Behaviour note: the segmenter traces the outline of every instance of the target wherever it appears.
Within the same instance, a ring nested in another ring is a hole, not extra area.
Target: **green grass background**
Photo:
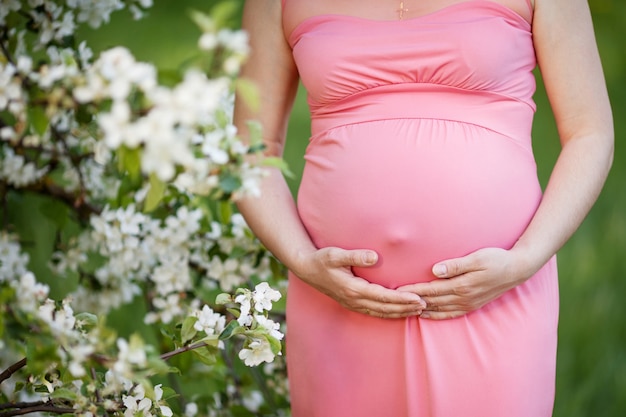
[[[580,229],[559,254],[561,301],[558,361],[557,392],[555,417],[605,417],[626,415],[626,250],[626,156],[621,144],[626,124],[623,114],[626,107],[626,2],[622,0],[590,0],[596,33],[611,97],[615,119],[616,143],[615,162],[606,186],[597,203]],[[135,23],[125,12],[116,14],[109,25],[97,31],[85,28],[80,33],[96,51],[117,45],[124,45],[131,49],[138,59],[152,62],[162,69],[175,69],[185,60],[197,53],[196,44],[200,32],[187,16],[190,9],[209,11],[216,0],[157,0],[147,19]],[[538,108],[533,131],[534,147],[540,179],[545,184],[559,149],[558,138],[548,103],[540,81],[535,98]],[[302,155],[309,134],[308,113],[304,100],[304,92],[300,91],[291,120],[285,157],[297,177],[289,185],[295,190],[303,164]]]

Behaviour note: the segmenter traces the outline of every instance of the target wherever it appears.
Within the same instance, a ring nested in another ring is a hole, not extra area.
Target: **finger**
[[[426,303],[426,307],[422,310],[425,312],[443,312],[464,311],[469,311],[474,309],[474,306],[466,303],[460,302],[463,300],[458,297],[454,296],[446,296],[433,299],[425,299]]]
[[[362,293],[356,296],[348,298],[350,300],[345,306],[352,310],[362,312],[369,315],[388,318],[395,317],[405,317],[419,315],[427,305],[419,296],[409,293],[398,294],[398,291],[386,289],[375,284],[366,284],[366,287],[372,287],[375,289],[372,293],[372,288],[368,288]],[[409,298],[405,298],[408,294]]]
[[[405,318],[415,316],[419,316],[422,312],[421,310],[415,311],[407,311],[393,312],[392,309],[388,309],[379,310],[375,307],[370,308],[366,308],[361,310],[356,310],[359,312],[369,316],[378,318],[389,319]]]
[[[475,252],[463,257],[450,259],[436,263],[432,268],[432,273],[439,278],[449,278],[458,276],[469,272],[476,271],[481,269]]]
[[[413,316],[421,314],[424,309],[424,306],[415,304],[393,304],[376,302],[376,301],[362,299],[352,305],[347,307],[352,310],[379,317],[404,317]]]
[[[346,250],[338,248],[329,248],[325,253],[327,264],[333,267],[346,267],[350,266],[363,267],[367,267],[375,265],[378,261],[378,256],[375,251],[363,249],[351,250]]]
[[[404,305],[408,304],[413,305],[425,306],[425,304],[421,297],[417,294],[412,292],[393,290],[382,286],[378,284],[369,283],[369,282],[361,278],[357,278],[362,286],[361,289],[361,294],[362,298],[372,300],[382,305],[393,305],[395,304]]]
[[[430,320],[447,320],[456,318],[461,317],[469,313],[467,311],[459,310],[454,311],[446,312],[424,312],[419,318]]]
[[[398,288],[398,291],[405,292],[411,292],[419,295],[423,298],[428,297],[437,297],[454,294],[456,293],[455,288],[458,284],[458,279],[453,280],[445,279],[438,279],[432,281],[408,285]]]

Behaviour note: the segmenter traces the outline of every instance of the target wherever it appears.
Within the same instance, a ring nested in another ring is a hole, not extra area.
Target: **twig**
[[[18,408],[10,411],[0,412],[0,417],[9,417],[23,415],[38,412],[45,412],[57,414],[73,414],[77,411],[75,409],[66,407],[59,407],[45,403],[39,402],[35,403],[19,403],[13,404],[13,408]]]
[[[42,405],[47,403],[43,401],[39,401],[37,402],[26,402],[12,403],[8,403],[0,404],[0,410],[14,409],[21,408],[29,407],[37,405]]]
[[[165,353],[161,355],[160,356],[161,359],[165,361],[169,360],[170,358],[179,354],[203,347],[208,346],[205,342],[200,342],[198,343],[182,347],[170,352]]]
[[[27,364],[27,360],[28,359],[24,358],[10,366],[6,369],[0,374],[0,383],[9,378],[16,372]]]

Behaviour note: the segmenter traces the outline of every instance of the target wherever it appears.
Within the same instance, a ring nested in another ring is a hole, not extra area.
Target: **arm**
[[[579,226],[597,198],[608,174],[613,159],[613,124],[610,106],[594,35],[591,18],[586,0],[536,0],[533,28],[534,43],[539,65],[556,121],[562,148],[541,202],[530,224],[511,250],[492,248],[482,249],[461,258],[443,261],[433,266],[433,274],[441,279],[424,284],[418,284],[401,288],[420,294],[428,305],[422,317],[440,319],[456,317],[479,308],[532,276],[560,249]]]
[[[292,196],[280,171],[268,168],[269,174],[261,184],[261,198],[250,197],[241,199],[236,203],[240,211],[255,234],[273,254],[301,279],[323,293],[333,298],[346,308],[386,318],[401,317],[420,314],[424,302],[415,294],[387,289],[354,276],[351,271],[351,266],[371,266],[377,262],[376,252],[366,250],[344,250],[337,248],[327,248],[317,249],[309,237],[298,215]],[[258,111],[251,110],[240,99],[235,102],[235,123],[244,138],[247,134],[245,120],[258,120],[263,128],[264,141],[267,155],[281,156],[285,139],[288,116],[292,106],[298,82],[297,70],[293,61],[291,51],[283,35],[281,19],[281,0],[248,0],[245,5],[242,26],[250,35],[252,52],[241,75],[255,82],[259,90],[262,105]]]

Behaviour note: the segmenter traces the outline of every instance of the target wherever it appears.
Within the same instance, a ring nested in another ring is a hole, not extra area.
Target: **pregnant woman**
[[[612,118],[586,0],[247,0],[242,25],[250,32],[252,53],[242,75],[258,82],[262,101],[256,112],[237,102],[235,120],[244,136],[246,119],[261,121],[268,154],[281,156],[289,114],[299,79],[307,89],[313,129],[296,206],[280,173],[272,170],[262,185],[262,197],[242,200],[238,205],[254,232],[290,270],[287,312],[287,358],[294,417],[549,417],[553,410],[558,310],[557,270],[554,255],[577,228],[598,195],[612,161],[613,140]],[[558,126],[562,150],[544,194],[538,182],[531,144],[535,83],[533,69],[539,65]]]

